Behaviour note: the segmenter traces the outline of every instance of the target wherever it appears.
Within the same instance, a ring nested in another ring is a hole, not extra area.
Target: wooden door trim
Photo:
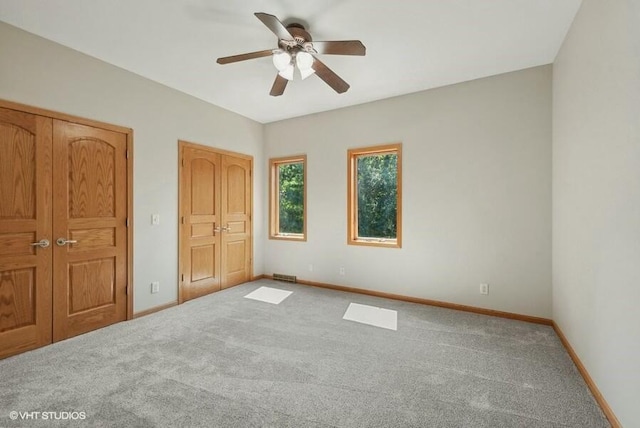
[[[248,160],[250,161],[251,178],[250,189],[250,197],[251,205],[250,209],[251,227],[251,236],[249,242],[250,259],[249,278],[253,278],[254,267],[253,258],[253,231],[254,227],[253,214],[254,203],[253,184],[253,179],[254,159],[252,155],[245,154],[182,140],[178,140],[178,177],[179,181],[178,186],[178,227],[179,231],[178,236],[178,270],[177,274],[178,300],[178,304],[184,303],[184,300],[181,286],[182,282],[181,276],[182,272],[183,256],[182,252],[183,238],[180,229],[181,220],[184,208],[183,204],[182,185],[182,168],[183,150],[186,148],[205,151],[216,154],[231,156]]]
[[[184,174],[183,167],[183,156],[184,148],[190,146],[191,144],[178,139],[178,154],[177,158],[178,178],[178,233],[178,249],[177,284],[178,306],[184,303],[183,291],[182,287],[183,277],[182,278],[183,255],[182,246],[183,248],[182,226],[181,228],[184,206],[183,199],[184,195],[182,190],[184,180],[183,175]]]
[[[6,100],[0,99],[0,107],[6,108],[51,118],[75,123],[94,127],[121,133],[126,134],[132,133],[132,129],[99,121],[50,110],[28,105]]]
[[[227,155],[231,156],[245,159],[253,161],[253,156],[241,153],[218,148],[204,145],[183,140],[178,140],[179,145],[179,149],[180,155],[183,147],[186,147],[198,150],[202,150],[222,155]]]
[[[127,313],[126,317],[128,321],[134,318],[133,309],[133,297],[134,293],[133,280],[133,245],[134,241],[133,228],[133,145],[133,129],[128,129],[126,133],[127,159],[126,158],[127,176],[127,250],[127,258],[126,262],[127,268],[127,283],[126,287],[127,301]]]
[[[128,221],[127,234],[127,283],[126,287],[127,293],[127,320],[133,319],[133,300],[134,296],[133,277],[133,165],[133,129],[85,118],[28,105],[2,99],[0,99],[0,107],[51,118],[121,133],[126,135],[127,147],[127,157],[126,161],[127,173],[127,217]]]

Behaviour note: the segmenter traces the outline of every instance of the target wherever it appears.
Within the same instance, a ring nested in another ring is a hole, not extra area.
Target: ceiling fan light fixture
[[[275,51],[272,56],[273,63],[276,68],[281,72],[287,69],[291,65],[292,67],[292,58],[290,54],[284,50],[280,49]]]
[[[290,81],[294,80],[294,67],[292,63],[291,63],[282,70],[280,70],[278,74],[282,77]]]
[[[314,57],[309,53],[307,52],[301,51],[296,54],[296,63],[298,67],[300,70],[311,69],[312,66],[314,61]]]
[[[306,69],[299,69],[302,80],[303,80],[312,75],[316,72],[315,71],[313,68],[310,68]]]
[[[312,67],[314,62],[314,58],[309,52],[301,51],[296,54],[296,65],[300,72],[301,76],[303,80],[315,73],[315,71]]]

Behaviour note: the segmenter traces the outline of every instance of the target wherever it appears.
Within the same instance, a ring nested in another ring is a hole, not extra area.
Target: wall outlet
[[[151,224],[154,225],[159,225],[160,223],[160,215],[158,214],[152,214],[151,219]]]
[[[156,281],[151,283],[151,293],[154,294],[159,292],[159,282]]]
[[[487,295],[489,294],[489,284],[485,283],[481,283],[483,284],[480,284],[480,294]]]
[[[339,270],[339,274],[343,276],[347,273],[346,272],[345,267],[340,267]]]

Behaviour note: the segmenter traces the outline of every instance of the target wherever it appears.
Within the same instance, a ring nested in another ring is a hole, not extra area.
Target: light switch
[[[152,214],[151,224],[154,225],[159,225],[160,223],[160,215],[158,214]]]

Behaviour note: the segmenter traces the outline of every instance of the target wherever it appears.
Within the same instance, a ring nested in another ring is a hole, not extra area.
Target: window
[[[306,155],[290,157],[270,159],[270,238],[275,239],[298,240],[302,241],[306,240]]]
[[[401,204],[402,198],[401,187],[401,144],[388,145],[348,150],[348,244],[357,245],[364,245],[401,248]]]

